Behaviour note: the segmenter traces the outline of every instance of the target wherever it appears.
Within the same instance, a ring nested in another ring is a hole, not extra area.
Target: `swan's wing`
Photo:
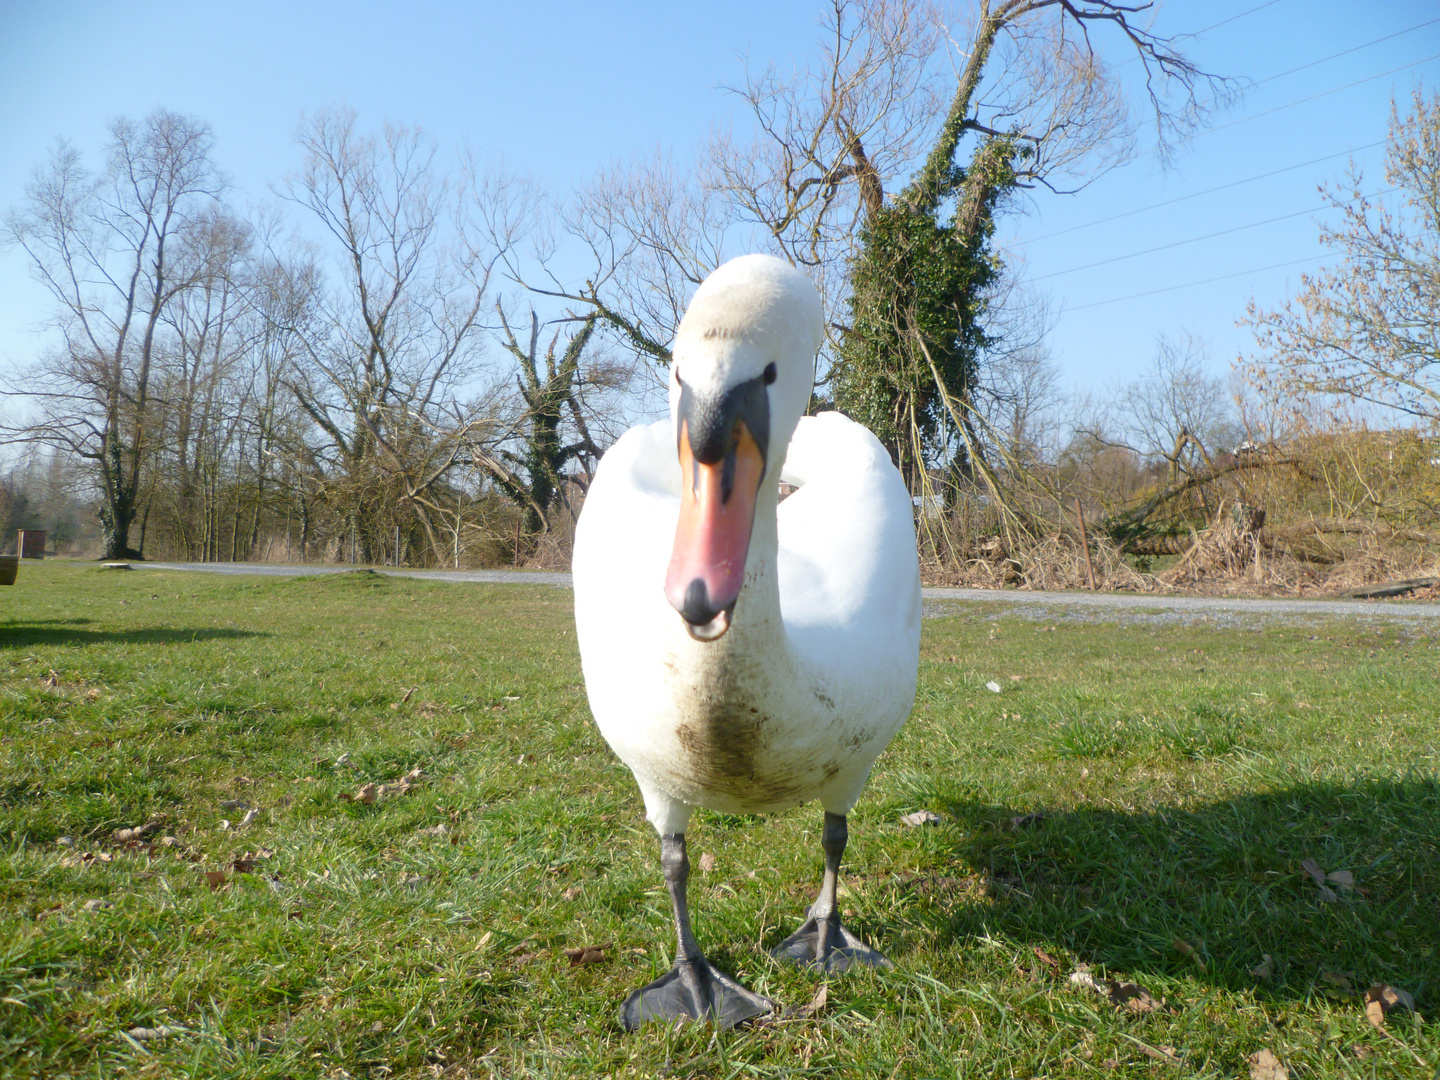
[[[823,666],[841,680],[852,671],[856,679],[903,677],[907,664],[912,684],[918,648],[920,621],[919,580],[911,498],[885,450],[871,432],[836,412],[802,419],[789,446],[781,479],[800,487],[779,505],[779,571],[782,613],[793,643],[810,662]]]

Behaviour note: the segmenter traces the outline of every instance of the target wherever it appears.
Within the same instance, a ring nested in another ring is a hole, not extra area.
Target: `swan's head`
[[[819,295],[806,277],[779,258],[751,254],[728,262],[709,276],[697,290],[678,329],[672,352],[670,402],[683,476],[681,510],[665,591],[694,638],[707,642],[724,635],[741,588],[759,492],[766,483],[774,489],[790,438],[808,403],[814,382],[814,360],[823,338],[823,313]]]

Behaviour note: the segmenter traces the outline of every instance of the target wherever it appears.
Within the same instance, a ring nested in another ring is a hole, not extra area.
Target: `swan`
[[[805,417],[824,328],[821,301],[807,277],[779,258],[750,254],[723,264],[699,286],[676,332],[669,378],[670,420],[629,430],[603,455],[577,523],[572,562],[576,626],[588,699],[601,734],[634,775],[656,832],[678,940],[673,969],[627,996],[619,1019],[631,1031],[650,1019],[700,1019],[726,1027],[770,1013],[776,1003],[745,988],[706,961],[690,927],[685,829],[694,807],[745,814],[777,812],[817,799],[823,808],[824,878],[804,924],[771,952],[775,957],[829,971],[890,962],[841,925],[836,893],[848,817],[876,759],[909,715],[915,696],[920,630],[920,587],[910,495],[874,434],[835,412]],[[798,488],[780,503],[779,480]]]

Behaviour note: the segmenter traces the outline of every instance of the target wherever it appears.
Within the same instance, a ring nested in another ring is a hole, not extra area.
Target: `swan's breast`
[[[843,709],[809,673],[787,665],[787,672],[778,673],[763,654],[746,656],[739,649],[722,664],[694,666],[684,647],[667,659],[668,700],[663,721],[650,723],[650,738],[640,751],[648,760],[639,765],[665,789],[690,803],[728,812],[769,812],[785,809],[818,797],[833,784],[845,785],[865,773],[895,726],[876,716],[858,715]]]

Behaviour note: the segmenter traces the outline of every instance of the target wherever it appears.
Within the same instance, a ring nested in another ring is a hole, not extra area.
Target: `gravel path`
[[[233,563],[186,563],[136,562],[129,565],[136,569],[157,569],[181,571],[289,577],[342,573],[365,569],[392,576],[451,582],[530,584],[547,584],[565,588],[572,587],[572,577],[567,573],[536,571],[481,570],[473,571],[411,570],[374,567],[369,568],[330,564],[299,565]]]
[[[1159,623],[1205,621],[1223,625],[1237,625],[1249,620],[1278,618],[1295,621],[1335,615],[1404,622],[1440,620],[1440,604],[1360,600],[1240,598],[945,588],[922,589],[926,616],[941,616],[962,610],[952,601],[974,601],[1013,606],[1013,614],[1037,621],[1085,620]],[[396,570],[375,567],[377,573],[426,580],[467,583],[545,584],[561,588],[572,587],[572,575],[558,572],[495,570],[457,571],[429,570]],[[342,565],[306,565],[133,562],[135,569],[157,569],[232,574],[286,576],[343,573],[353,568]]]

